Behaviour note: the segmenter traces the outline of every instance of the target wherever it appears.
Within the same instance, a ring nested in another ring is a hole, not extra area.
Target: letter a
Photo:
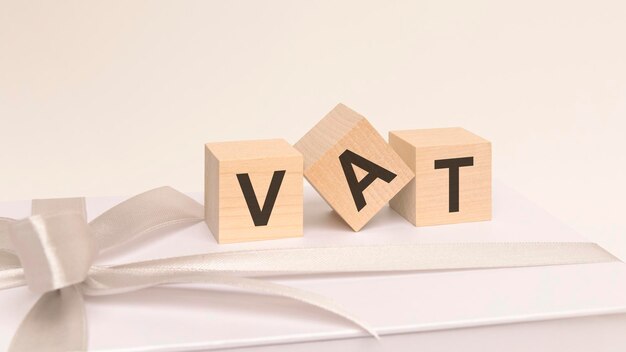
[[[360,211],[367,205],[363,192],[369,185],[379,178],[389,184],[396,176],[396,174],[374,163],[351,151],[346,149],[339,157],[343,171],[350,189],[357,211]],[[356,165],[369,173],[359,181],[357,178],[352,165]]]

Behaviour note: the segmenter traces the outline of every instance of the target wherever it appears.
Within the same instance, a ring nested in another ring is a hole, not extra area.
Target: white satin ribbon
[[[326,297],[253,277],[257,276],[291,274],[409,271],[447,269],[493,268],[575,264],[616,261],[615,257],[594,243],[469,243],[371,246],[365,247],[300,248],[217,253],[169,258],[112,266],[93,266],[93,261],[99,252],[154,230],[175,224],[200,222],[203,218],[203,207],[192,199],[168,187],[163,187],[136,196],[112,208],[88,224],[85,220],[84,202],[83,198],[33,201],[33,217],[18,221],[0,217],[0,290],[25,285],[42,295],[22,322],[13,339],[10,351],[62,351],[87,349],[86,318],[84,312],[83,295],[105,295],[122,293],[159,285],[186,283],[222,284],[250,291],[289,298],[321,308],[356,324],[374,337],[378,337],[374,330]]]

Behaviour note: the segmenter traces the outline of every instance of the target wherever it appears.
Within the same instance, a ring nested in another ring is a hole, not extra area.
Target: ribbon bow
[[[96,266],[92,263],[100,252],[152,231],[177,224],[194,223],[203,221],[203,206],[171,187],[162,187],[138,195],[115,206],[92,221],[87,223],[84,198],[33,200],[32,216],[22,220],[0,218],[0,290],[26,285],[33,291],[42,295],[21,323],[12,340],[10,351],[87,351],[87,329],[83,295],[100,295],[122,293],[158,285],[182,283],[202,283],[223,284],[246,290],[285,297],[318,307],[350,321],[378,339],[375,331],[330,300],[313,293],[251,277],[265,274],[322,273],[513,267],[604,262],[618,260],[594,243],[452,243],[394,246],[307,248],[215,253],[160,259],[114,266]]]
[[[172,266],[163,261],[153,261],[115,267],[93,266],[93,261],[100,252],[154,230],[181,223],[195,223],[203,220],[204,211],[201,204],[171,188],[161,187],[136,196],[112,208],[87,224],[84,198],[33,200],[31,217],[21,220],[1,219],[0,224],[0,289],[4,289],[26,285],[33,291],[42,295],[22,322],[12,340],[10,351],[83,351],[87,349],[87,328],[84,307],[83,295],[98,295],[120,293],[157,285],[176,283],[219,283],[255,291],[288,297],[318,306],[349,319],[350,315],[329,301],[314,294],[264,281],[241,277],[220,275],[216,269],[209,266],[180,264]],[[154,270],[154,265],[161,266],[160,270]]]

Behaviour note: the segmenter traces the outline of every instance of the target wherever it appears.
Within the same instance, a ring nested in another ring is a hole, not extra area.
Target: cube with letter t
[[[484,139],[462,128],[438,128],[432,129],[393,131],[389,134],[390,145],[415,172],[415,179],[389,202],[391,207],[416,226],[422,226],[477,221],[490,220],[492,214],[491,181],[491,143]]]
[[[303,236],[303,156],[283,139],[274,140],[239,141],[233,142],[209,143],[205,145],[205,219],[214,236],[219,243],[227,243]]]
[[[413,178],[413,173],[408,167],[365,118],[344,105],[339,104],[294,145],[304,155],[304,174],[307,179],[326,201],[347,223],[353,230],[358,231],[403,187]]]

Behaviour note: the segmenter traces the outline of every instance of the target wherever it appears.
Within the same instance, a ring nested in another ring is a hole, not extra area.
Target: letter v
[[[284,170],[277,170],[279,171],[274,171],[264,203],[263,208],[260,208],[256,195],[251,183],[249,175],[248,173],[236,174],[237,178],[255,226],[265,226],[268,224],[271,213],[275,204],[280,187],[286,171]]]

